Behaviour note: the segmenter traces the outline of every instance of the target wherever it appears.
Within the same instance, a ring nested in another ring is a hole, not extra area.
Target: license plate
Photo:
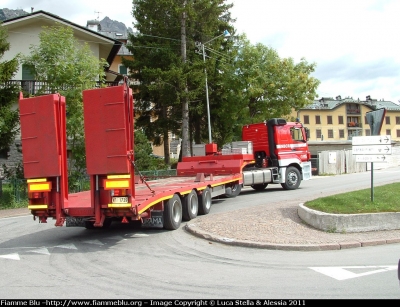
[[[128,203],[128,197],[112,197],[112,203]]]

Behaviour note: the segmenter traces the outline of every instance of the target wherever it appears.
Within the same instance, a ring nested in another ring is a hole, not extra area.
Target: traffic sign
[[[387,162],[387,157],[384,155],[356,155],[356,162]]]
[[[392,153],[392,149],[391,145],[360,145],[358,146],[354,146],[352,147],[353,155],[357,155],[362,154],[362,155],[369,154],[385,154],[389,155]]]
[[[391,145],[391,136],[389,135],[381,135],[383,136],[377,135],[379,136],[356,136],[352,137],[352,145],[367,145],[378,144],[376,145],[382,144],[386,144]]]

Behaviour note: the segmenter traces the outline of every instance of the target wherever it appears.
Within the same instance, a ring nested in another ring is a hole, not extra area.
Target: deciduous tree
[[[108,65],[104,59],[100,60],[94,56],[89,46],[86,42],[82,44],[74,37],[72,28],[56,25],[58,26],[44,27],[39,36],[40,41],[39,45],[30,45],[31,54],[23,59],[24,63],[34,68],[34,73],[37,81],[44,81],[48,88],[43,87],[38,94],[44,93],[47,89],[52,93],[59,93],[66,98],[67,122],[67,131],[68,147],[71,151],[72,155],[70,159],[69,176],[69,182],[70,186],[80,179],[85,172],[86,165],[85,158],[86,158],[85,151],[82,95],[82,91],[94,87],[96,80],[102,80],[105,75],[104,68]]]
[[[10,83],[7,82],[12,79],[18,69],[19,61],[19,54],[12,59],[7,61],[0,61],[0,151],[7,151],[15,139],[16,134],[18,133],[19,119],[18,109],[14,108],[18,99],[18,95],[19,89]],[[9,50],[10,46],[9,42],[7,41],[8,35],[7,31],[0,22],[0,59],[3,57],[5,52]]]

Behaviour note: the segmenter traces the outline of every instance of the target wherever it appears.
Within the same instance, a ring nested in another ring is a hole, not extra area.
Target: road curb
[[[338,233],[347,233],[390,230],[398,230],[400,227],[400,212],[371,213],[357,214],[333,214],[317,211],[309,208],[300,203],[298,209],[298,216],[306,223],[319,230]]]
[[[187,223],[184,228],[184,230],[197,237],[205,239],[209,241],[235,246],[273,250],[294,251],[316,251],[339,250],[352,248],[373,246],[396,243],[400,243],[400,238],[388,239],[380,239],[361,241],[351,241],[337,242],[314,244],[284,244],[263,242],[259,242],[240,240],[215,235],[202,229],[193,223]]]
[[[217,236],[202,229],[195,224],[189,223],[185,225],[184,230],[185,230],[195,236],[201,238],[211,241],[224,244],[236,246],[256,248],[265,249],[276,250],[299,251],[313,251],[336,250],[340,250],[340,244],[336,243],[314,244],[283,244],[260,242],[249,241],[241,240],[237,240],[233,238],[229,238]]]

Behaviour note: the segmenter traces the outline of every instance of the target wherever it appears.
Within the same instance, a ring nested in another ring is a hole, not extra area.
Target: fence
[[[47,81],[25,80],[10,80],[5,83],[0,85],[0,86],[15,85],[25,92],[30,95],[35,95],[39,93],[44,94],[48,94],[52,93],[52,91],[49,86],[49,84]],[[92,82],[91,87],[96,87],[107,86],[105,87],[115,86],[119,85],[119,83],[114,81],[96,81]],[[65,86],[60,90],[65,90],[70,89],[66,86]]]
[[[9,180],[0,180],[0,197],[2,197],[6,189],[10,191],[11,191],[11,195],[14,197],[15,201],[19,202],[28,199],[27,184],[26,180],[22,179],[11,179]]]
[[[356,162],[351,150],[339,150],[337,151],[326,151],[318,153],[318,174],[335,174],[335,175],[351,173],[364,172],[366,171],[366,163],[358,163]]]

